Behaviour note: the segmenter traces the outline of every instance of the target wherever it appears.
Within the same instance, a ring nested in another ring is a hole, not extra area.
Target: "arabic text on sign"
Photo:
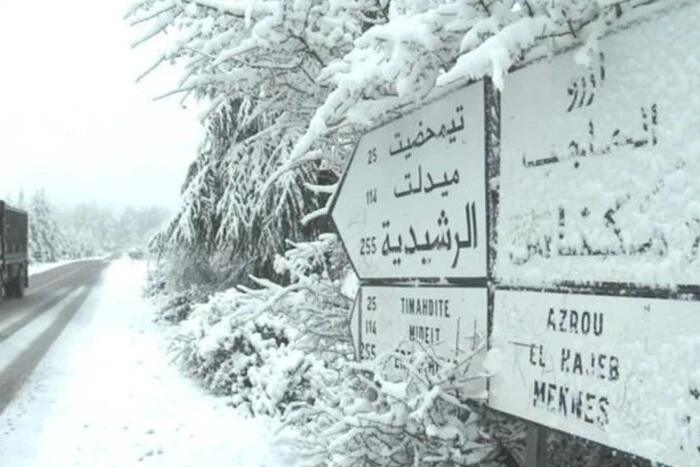
[[[398,154],[407,153],[403,156],[407,159],[410,157],[410,153],[406,152],[414,148],[418,148],[435,138],[448,138],[448,142],[452,143],[456,142],[456,138],[454,134],[465,129],[465,125],[463,113],[464,108],[460,105],[455,110],[459,118],[459,123],[458,125],[453,117],[451,120],[451,124],[448,128],[447,123],[443,123],[437,131],[430,127],[424,127],[422,120],[418,123],[419,127],[417,134],[412,138],[408,137],[403,139],[400,133],[396,132],[394,136],[397,141],[397,146],[394,150],[391,146],[388,151],[390,156],[394,156]]]
[[[522,164],[526,169],[541,167],[566,161],[573,161],[574,168],[580,168],[580,159],[588,157],[606,156],[624,147],[630,147],[634,149],[642,148],[650,145],[654,146],[658,144],[657,129],[658,123],[657,104],[653,103],[650,107],[641,107],[641,135],[633,136],[634,131],[623,132],[620,128],[616,128],[610,133],[609,143],[599,147],[596,140],[595,122],[591,119],[588,124],[588,141],[571,140],[565,151],[556,151],[552,150],[548,156],[540,159],[530,160],[523,153]]]
[[[476,249],[478,245],[476,203],[466,203],[465,212],[466,229],[461,236],[458,230],[452,231],[449,220],[444,210],[441,211],[437,221],[439,232],[434,234],[426,230],[422,241],[412,225],[408,228],[408,241],[404,242],[404,237],[400,234],[396,235],[396,242],[391,241],[391,232],[387,232],[380,249],[382,256],[397,255],[412,255],[418,252],[423,253],[433,251],[455,251],[451,267],[455,268],[458,263],[461,249]],[[360,255],[374,254],[377,249],[373,246],[376,242],[376,237],[361,240]],[[382,222],[382,228],[387,230],[392,226],[389,220]],[[400,261],[395,260],[394,264],[399,265]],[[423,264],[427,264],[430,262],[424,259]],[[369,247],[366,246],[369,240]]]

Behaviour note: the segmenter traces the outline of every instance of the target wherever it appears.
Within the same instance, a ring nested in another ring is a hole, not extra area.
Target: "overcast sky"
[[[96,1],[92,0],[42,0],[38,2],[0,1],[0,43],[3,51],[0,72],[0,199],[23,188],[27,194],[42,186],[54,203],[98,202],[116,206],[153,204],[174,207],[178,200],[179,189],[188,165],[194,158],[202,130],[193,109],[182,110],[178,97],[153,103],[152,98],[171,89],[179,75],[175,70],[167,70],[136,85],[135,78],[153,62],[159,50],[159,44],[147,44],[133,49],[129,46],[138,35],[122,18],[131,0]]]

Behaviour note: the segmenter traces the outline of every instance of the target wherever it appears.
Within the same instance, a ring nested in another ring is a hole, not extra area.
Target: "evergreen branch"
[[[339,184],[337,183],[330,185],[321,185],[309,183],[304,183],[304,186],[315,193],[320,193],[333,194],[336,190]]]
[[[323,207],[315,210],[307,214],[300,220],[301,224],[305,227],[313,220],[323,217],[327,216],[329,213],[328,206]]]
[[[179,94],[184,92],[188,92],[188,93],[196,89],[196,86],[188,86],[190,87],[180,88],[176,89],[160,95],[153,98],[153,101],[158,101],[174,95]]]
[[[153,71],[161,64],[165,61],[165,59],[162,55],[158,60],[140,75],[136,78],[135,82],[137,83],[139,82]]]
[[[157,10],[146,15],[132,20],[129,23],[130,26],[135,26],[153,19],[161,15],[162,14],[172,10],[177,7],[174,3],[168,6],[159,10]]]
[[[167,21],[163,21],[158,25],[139,39],[132,43],[130,47],[134,48],[149,40],[157,35],[162,32],[165,31],[174,17],[174,15]]]

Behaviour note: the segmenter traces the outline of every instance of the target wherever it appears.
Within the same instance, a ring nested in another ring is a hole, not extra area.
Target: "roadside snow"
[[[110,255],[94,257],[67,260],[63,260],[55,262],[47,263],[30,263],[28,269],[28,273],[30,277],[33,275],[37,274],[69,264],[78,262],[82,261],[86,261],[100,259],[107,259]]]
[[[63,260],[59,261],[50,263],[30,263],[28,268],[28,272],[30,277],[33,275],[53,269],[68,264],[73,263],[80,260]]]
[[[271,447],[271,429],[261,420],[241,420],[221,400],[208,395],[169,364],[164,351],[163,328],[152,322],[152,309],[139,295],[146,268],[145,262],[121,259],[113,262],[106,272],[102,282],[92,294],[15,399],[0,416],[0,465],[16,467],[42,466],[203,466],[270,467],[287,464],[274,456]]]

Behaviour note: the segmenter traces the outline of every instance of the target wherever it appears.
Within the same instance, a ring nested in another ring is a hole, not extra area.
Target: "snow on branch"
[[[288,423],[297,424],[305,435],[292,449],[305,460],[300,465],[310,466],[371,465],[397,466],[416,465],[500,465],[494,459],[499,451],[510,449],[506,444],[522,430],[520,422],[509,423],[489,412],[477,401],[483,394],[467,390],[476,380],[432,355],[428,349],[407,354],[389,353],[378,356],[375,360],[346,364],[339,386],[320,403],[306,406],[299,404],[295,410],[287,414]],[[452,381],[453,387],[448,387],[435,380]],[[497,422],[500,433],[490,430]],[[479,376],[482,385],[486,376]],[[467,361],[460,368],[469,366]]]
[[[321,185],[306,183],[303,185],[310,190],[316,193],[334,194],[339,184],[325,185]]]
[[[341,58],[330,63],[319,74],[319,82],[331,85],[333,89],[311,119],[305,133],[299,140],[292,152],[292,159],[301,157],[314,147],[316,141],[332,132],[334,122],[343,121],[355,125],[359,131],[379,124],[392,116],[392,110],[423,99],[439,87],[476,80],[490,75],[497,86],[502,87],[504,77],[512,67],[553,52],[576,45],[589,49],[595,48],[595,41],[608,31],[673,4],[672,0],[627,0],[613,3],[594,0],[529,0],[522,3],[511,0],[480,1],[448,1],[438,2],[391,2],[387,23],[371,26],[357,40],[353,49]]]
[[[329,212],[328,207],[323,207],[309,213],[302,217],[300,221],[302,225],[307,226],[310,222],[314,220],[328,215]]]

